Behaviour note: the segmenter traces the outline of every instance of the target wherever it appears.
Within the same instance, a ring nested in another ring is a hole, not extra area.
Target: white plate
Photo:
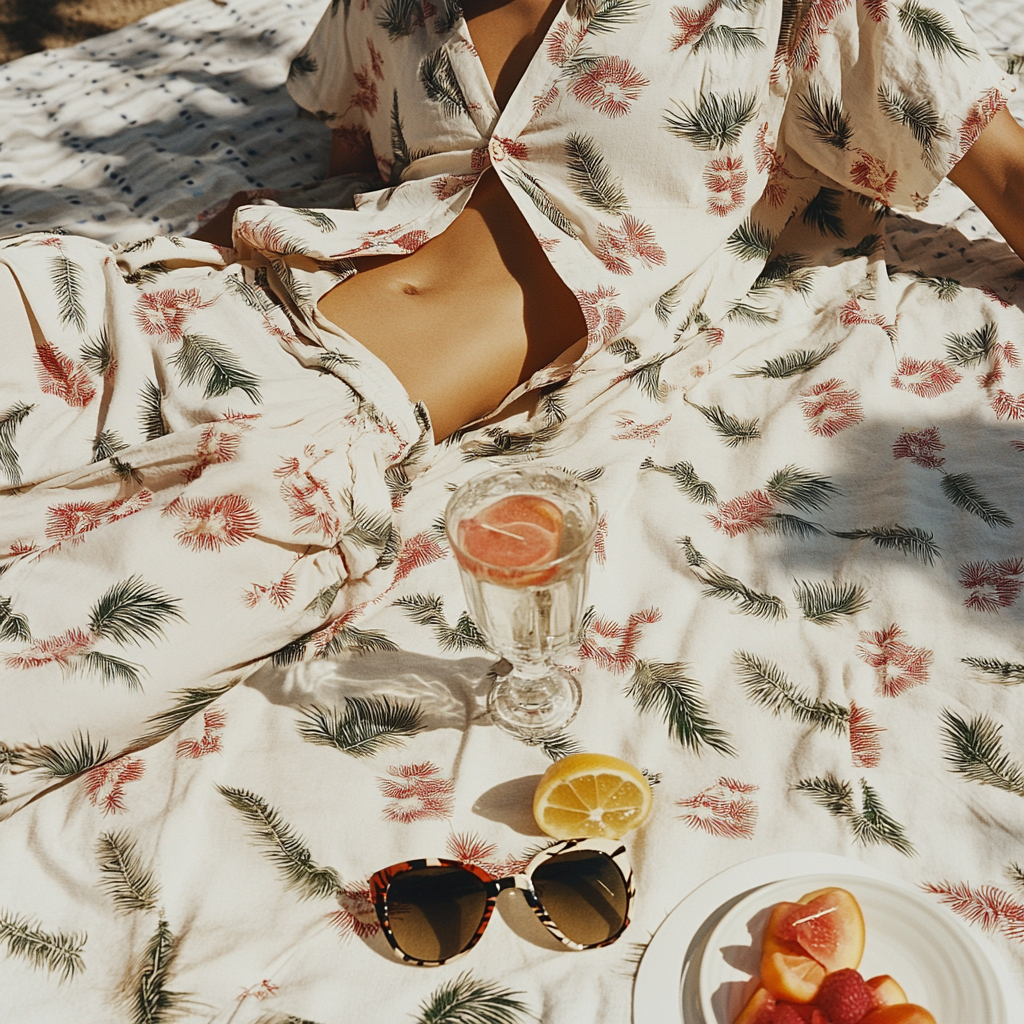
[[[733,1024],[755,986],[761,950],[761,939],[770,908],[781,901],[794,902],[809,892],[835,886],[850,891],[859,903],[865,919],[866,943],[859,971],[866,978],[889,973],[905,991],[910,1002],[926,1007],[941,1024],[972,1021],[1006,1024],[1006,1006],[994,969],[968,932],[938,906],[905,885],[861,876],[827,874],[800,877],[764,885],[734,905],[720,920],[706,942],[699,971],[700,1004],[706,1024]]]
[[[767,884],[792,877],[817,874],[850,875],[891,881],[888,875],[861,862],[829,854],[796,852],[771,855],[734,865],[700,885],[674,907],[666,906],[666,916],[648,945],[635,975],[633,997],[633,1024],[706,1024],[699,1002],[699,969],[703,948],[719,920],[748,893]],[[968,933],[991,963],[1006,1003],[1008,1024],[1024,1024],[1024,1004],[1011,971],[996,949],[980,934]],[[985,1024],[973,1014],[964,1021],[939,1021],[942,1024]],[[941,907],[936,907],[939,913],[953,915]]]

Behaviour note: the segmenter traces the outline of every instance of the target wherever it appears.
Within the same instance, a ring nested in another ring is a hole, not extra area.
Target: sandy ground
[[[154,11],[175,4],[181,0],[0,0],[0,63],[43,49],[71,45],[93,36],[110,31],[136,21]]]

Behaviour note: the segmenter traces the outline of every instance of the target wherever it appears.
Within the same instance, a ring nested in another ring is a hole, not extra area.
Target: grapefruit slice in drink
[[[547,564],[558,558],[564,525],[563,513],[553,502],[538,495],[528,494],[514,494],[500,499],[458,524],[456,555],[460,563],[477,578],[508,586],[522,587],[540,585],[549,581],[558,569]]]

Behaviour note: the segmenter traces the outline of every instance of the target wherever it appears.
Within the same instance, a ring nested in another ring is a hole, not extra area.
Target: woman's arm
[[[972,199],[1020,257],[1024,261],[1024,130],[1004,107],[993,119],[970,149],[949,174],[949,178]]]
[[[327,177],[376,170],[376,164],[369,135],[353,143],[352,133],[333,133],[329,158]],[[247,190],[234,193],[224,208],[195,231],[191,237],[226,247],[230,247],[232,243],[231,233],[234,213],[241,206],[251,204],[255,196],[267,194],[264,190]]]

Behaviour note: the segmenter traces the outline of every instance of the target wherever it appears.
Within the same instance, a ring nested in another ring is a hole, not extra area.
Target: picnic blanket
[[[796,219],[775,248],[799,255],[764,275],[747,310],[724,324],[713,370],[623,360],[622,380],[564,420],[557,395],[445,445],[400,501],[396,584],[337,625],[312,661],[280,656],[237,685],[180,689],[149,719],[146,745],[99,752],[87,736],[0,755],[0,786],[25,770],[47,782],[39,798],[0,823],[0,978],[7,1017],[20,1022],[197,1020],[215,1022],[465,1021],[628,1022],[633,974],[647,940],[682,896],[722,868],[762,854],[812,849],[864,860],[928,892],[994,938],[997,954],[1024,971],[1024,717],[1020,705],[1024,672],[1024,279],[1020,262],[949,185],[917,219],[891,215],[842,192],[823,216]],[[323,172],[326,142],[319,124],[296,118],[280,84],[323,4],[190,1],[113,35],[58,53],[32,55],[0,70],[7,119],[0,129],[0,232],[59,227],[107,241],[186,231],[206,204],[242,186],[296,187]],[[414,857],[454,856],[507,874],[543,841],[529,811],[533,786],[551,759],[579,748],[614,753],[642,767],[655,787],[651,820],[627,839],[638,891],[632,926],[615,946],[576,955],[554,948],[511,896],[469,958],[435,970],[415,970],[392,959],[368,901],[367,878],[379,868]],[[592,486],[603,514],[575,668],[584,690],[583,708],[568,732],[537,748],[490,727],[482,705],[495,659],[469,615],[438,518],[453,488],[488,467],[526,459],[567,467]],[[1013,3],[968,8],[1012,71],[1024,46],[1024,16]],[[68,689],[94,685],[69,673]]]

